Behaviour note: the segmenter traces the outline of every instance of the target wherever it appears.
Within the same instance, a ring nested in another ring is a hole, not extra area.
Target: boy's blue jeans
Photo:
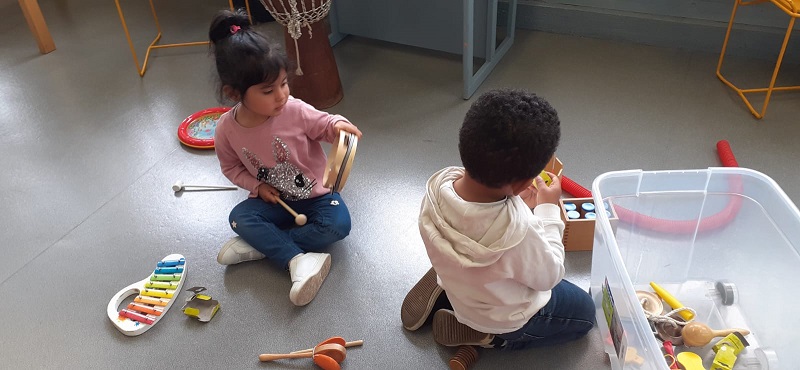
[[[233,208],[229,217],[229,225],[241,238],[279,267],[288,268],[289,261],[296,255],[306,252],[321,252],[331,244],[346,237],[351,229],[351,219],[346,205],[338,193],[297,201],[285,201],[294,211],[307,216],[307,223],[302,226],[296,226],[292,215],[279,204],[268,203],[259,198],[250,198],[243,201]]]
[[[520,329],[514,332],[496,335],[494,342],[501,346],[504,340],[506,345],[500,348],[506,350],[515,350],[554,345],[560,344],[580,338],[589,332],[595,324],[595,305],[590,295],[580,288],[565,280],[563,280],[552,289],[551,300]]]

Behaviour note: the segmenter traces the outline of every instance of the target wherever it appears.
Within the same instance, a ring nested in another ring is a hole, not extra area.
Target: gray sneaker
[[[237,235],[225,243],[218,254],[217,259],[218,263],[225,265],[230,265],[248,261],[257,260],[265,258],[265,255],[255,249]]]

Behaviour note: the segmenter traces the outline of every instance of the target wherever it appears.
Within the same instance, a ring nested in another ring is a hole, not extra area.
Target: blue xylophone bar
[[[185,258],[181,258],[178,260],[170,260],[160,261],[157,263],[157,267],[173,267],[177,266],[184,265],[185,261]]]
[[[157,267],[154,272],[154,274],[167,274],[178,273],[182,273],[184,268],[180,266],[175,266],[177,267]]]

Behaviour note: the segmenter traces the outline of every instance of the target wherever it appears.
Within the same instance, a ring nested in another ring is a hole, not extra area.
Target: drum
[[[214,149],[214,137],[217,123],[221,115],[229,110],[229,107],[216,107],[199,111],[191,115],[182,121],[178,128],[177,135],[181,143],[187,146],[198,149]]]
[[[318,109],[328,108],[338,103],[343,97],[342,87],[334,55],[328,37],[328,30],[323,19],[328,13],[330,9],[330,0],[261,0],[262,4],[278,22],[284,26],[284,35],[288,57],[295,63],[294,75],[289,79],[289,83],[292,95],[310,104]]]

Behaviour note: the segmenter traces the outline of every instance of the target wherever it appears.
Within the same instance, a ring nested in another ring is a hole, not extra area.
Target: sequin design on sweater
[[[276,163],[274,167],[266,167],[258,156],[246,148],[242,148],[242,152],[256,171],[256,178],[260,181],[271,185],[281,193],[281,198],[289,200],[294,200],[307,199],[310,195],[316,181],[310,179],[296,166],[289,162],[290,156],[290,150],[283,140],[275,136],[272,143],[272,151]]]

